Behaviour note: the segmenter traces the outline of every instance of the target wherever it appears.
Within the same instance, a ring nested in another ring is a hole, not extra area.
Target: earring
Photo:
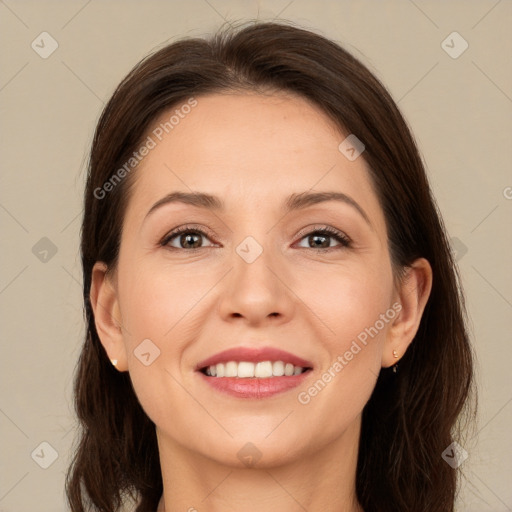
[[[396,359],[398,359],[398,354],[396,350],[393,350],[393,357]],[[393,373],[396,373],[397,371],[398,364],[394,364],[396,365],[393,365]]]
[[[112,359],[110,360],[113,366],[116,367],[116,366],[118,362],[118,360],[116,359]]]

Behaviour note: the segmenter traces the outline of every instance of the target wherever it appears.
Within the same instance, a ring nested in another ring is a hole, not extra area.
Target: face
[[[357,423],[382,367],[383,347],[397,309],[384,217],[362,156],[351,161],[337,148],[346,136],[317,108],[305,100],[284,93],[268,95],[234,93],[203,96],[164,133],[159,126],[169,120],[171,112],[166,112],[147,133],[155,143],[135,172],[132,193],[126,210],[114,286],[127,367],[140,403],[156,426],[160,441],[229,465],[242,465],[240,451],[250,441],[262,455],[261,465],[307,457],[339,439]],[[174,192],[215,195],[217,206],[169,200]],[[304,201],[305,194],[336,193],[339,200]],[[254,371],[261,377],[244,377]]]

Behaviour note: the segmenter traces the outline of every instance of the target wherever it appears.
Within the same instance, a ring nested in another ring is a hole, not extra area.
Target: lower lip
[[[199,372],[200,377],[204,379],[210,386],[216,390],[238,398],[259,399],[267,398],[290,390],[300,385],[311,372],[311,369],[299,375],[277,377],[265,378],[247,378],[225,377],[211,377]]]

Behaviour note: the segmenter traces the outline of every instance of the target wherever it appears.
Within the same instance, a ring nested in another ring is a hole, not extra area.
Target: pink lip
[[[275,361],[281,361],[305,368],[312,368],[312,363],[290,353],[276,348],[268,347],[255,348],[241,347],[237,347],[220,352],[202,361],[196,366],[196,370],[200,370],[206,367],[221,363],[225,363],[231,361],[240,362],[244,361],[248,362]]]
[[[286,391],[299,386],[312,371],[307,371],[298,375],[264,378],[213,377],[206,375],[199,370],[220,363],[225,363],[230,361],[241,362],[281,361],[305,368],[312,368],[312,363],[286,351],[270,347],[255,348],[239,347],[226,350],[216,354],[200,362],[196,367],[196,371],[205,382],[216,390],[240,398],[246,398],[263,399]]]
[[[198,371],[198,374],[206,383],[216,390],[238,398],[264,399],[292,389],[300,385],[311,373],[310,370],[298,375],[266,378],[248,378],[226,377],[210,377]]]

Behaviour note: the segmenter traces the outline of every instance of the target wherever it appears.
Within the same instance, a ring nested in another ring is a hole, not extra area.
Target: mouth
[[[266,398],[291,389],[301,384],[313,369],[313,365],[308,361],[292,354],[278,349],[266,347],[257,349],[240,347],[221,352],[198,364],[196,370],[204,380],[208,384],[215,390],[240,398]]]
[[[219,378],[226,377],[233,377],[242,379],[255,378],[262,378],[289,377],[295,375],[299,375],[312,369],[309,367],[296,366],[291,363],[286,363],[280,360],[274,361],[266,360],[268,361],[261,361],[256,363],[247,361],[230,361],[223,363],[219,363],[201,368],[200,371],[207,376]]]

